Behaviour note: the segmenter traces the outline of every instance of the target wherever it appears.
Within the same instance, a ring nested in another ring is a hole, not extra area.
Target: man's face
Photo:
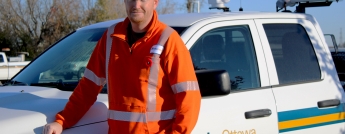
[[[154,10],[156,9],[158,2],[158,0],[124,0],[126,6],[126,10],[128,18],[130,19],[132,23],[138,23],[150,21]]]

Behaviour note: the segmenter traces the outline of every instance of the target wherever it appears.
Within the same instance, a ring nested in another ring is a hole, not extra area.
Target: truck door
[[[196,70],[220,69],[228,71],[231,81],[231,91],[229,95],[221,96],[203,97],[201,104],[201,108],[199,118],[196,127],[192,133],[199,134],[215,133],[220,134],[249,134],[262,133],[266,134],[273,133],[278,133],[276,106],[273,94],[269,84],[267,70],[263,52],[258,34],[253,20],[239,20],[237,21],[224,21],[208,23],[203,26],[196,24],[187,29],[181,37],[184,39],[189,39],[186,44],[190,51],[195,69]]]
[[[8,66],[6,61],[5,63],[6,60],[3,54],[1,52],[0,54],[0,80],[7,80],[8,78]]]
[[[317,23],[312,17],[305,19],[263,19],[255,20],[263,46],[267,61],[270,79],[277,107],[279,126],[279,133],[309,134],[316,133],[329,133],[336,134],[345,133],[344,115],[344,92],[338,80],[331,56],[328,51],[327,44],[322,41],[323,35]]]

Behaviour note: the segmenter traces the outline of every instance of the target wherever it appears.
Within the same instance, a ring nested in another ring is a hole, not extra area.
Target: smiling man
[[[175,134],[186,133],[191,133],[197,121],[200,107],[201,97],[198,84],[189,52],[178,34],[171,28],[159,21],[155,10],[158,4],[159,0],[124,0],[126,7],[127,17],[124,21],[109,27],[97,44],[88,64],[83,77],[74,91],[64,109],[56,115],[55,122],[45,125],[43,132],[44,134],[61,133],[63,129],[71,127],[78,122],[93,104],[96,100],[98,94],[106,82],[108,91],[109,101],[108,122],[110,134],[119,134],[136,133],[140,134],[163,133]]]

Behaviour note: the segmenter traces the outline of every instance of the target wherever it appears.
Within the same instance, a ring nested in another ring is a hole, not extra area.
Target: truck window
[[[107,28],[98,28],[94,29],[84,29],[78,30],[74,32],[67,36],[52,47],[48,49],[39,57],[12,80],[20,82],[32,86],[39,86],[56,87],[62,90],[67,91],[72,91],[77,85],[79,81],[84,75],[84,71],[90,57],[98,41],[101,37],[106,29]],[[63,85],[61,86],[56,86],[56,83]],[[55,86],[53,85],[55,82]]]
[[[253,42],[251,36],[249,27],[246,25],[241,26],[233,26],[217,28],[207,32],[199,38],[190,50],[195,70],[199,70],[218,69],[226,70],[229,74],[231,82],[231,86],[232,90],[240,90],[260,87],[260,82],[257,63]]]
[[[302,25],[296,24],[264,24],[264,29],[266,33],[274,59],[280,84],[285,84],[299,82],[304,82],[309,81],[320,80],[321,78],[320,68],[318,62],[314,49],[308,35]]]
[[[0,63],[4,62],[3,56],[1,54],[0,57]]]

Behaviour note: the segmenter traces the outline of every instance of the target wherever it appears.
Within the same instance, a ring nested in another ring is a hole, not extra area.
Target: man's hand
[[[63,129],[61,124],[57,123],[58,122],[54,122],[52,123],[46,124],[43,128],[43,134],[61,134]]]

